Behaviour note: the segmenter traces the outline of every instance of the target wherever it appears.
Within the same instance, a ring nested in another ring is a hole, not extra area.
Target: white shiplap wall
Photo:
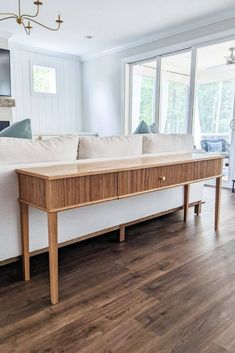
[[[12,95],[16,100],[16,106],[13,120],[18,121],[26,118],[30,118],[32,122],[33,134],[55,134],[70,133],[82,131],[81,94],[81,64],[78,57],[69,56],[46,52],[35,51],[23,48],[15,47],[10,47],[11,52],[12,90]],[[44,95],[34,94],[31,89],[31,68],[33,64],[56,67],[57,89],[57,95]]]

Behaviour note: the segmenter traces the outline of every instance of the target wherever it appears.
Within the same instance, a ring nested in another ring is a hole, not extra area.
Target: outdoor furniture
[[[215,139],[202,139],[201,142],[201,149],[209,153],[217,153],[224,155],[226,162],[225,161],[225,166],[228,167],[229,165],[230,153],[230,149],[231,145],[224,139],[222,138],[219,138]]]

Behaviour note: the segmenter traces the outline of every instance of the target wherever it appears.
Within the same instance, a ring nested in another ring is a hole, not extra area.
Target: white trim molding
[[[214,24],[218,24],[226,20],[230,20],[235,21],[235,8],[234,11],[226,11],[222,13],[218,16],[211,16],[198,20],[192,21],[189,23],[184,24],[173,27],[167,30],[151,36],[147,36],[139,40],[133,41],[129,43],[108,49],[101,51],[85,55],[80,56],[81,61],[83,62],[99,58],[105,56],[110,55],[126,50],[137,47],[157,41],[161,40],[177,35],[197,29],[198,29]],[[235,30],[235,23],[234,28]]]
[[[162,47],[151,51],[145,52],[120,59],[125,63],[133,63],[146,60],[160,56],[170,54],[181,51],[193,48],[198,48],[211,45],[213,44],[231,40],[234,40],[235,34],[235,17],[234,19],[234,29],[226,31],[220,32],[215,33],[217,34],[203,36],[199,38],[182,42],[172,45],[166,47]]]
[[[30,46],[31,45],[20,44],[20,43],[9,40],[8,42],[9,46],[9,49],[13,49],[25,51],[32,53],[37,53],[41,55],[52,56],[59,58],[69,59],[81,61],[79,56],[67,53],[56,51],[49,50],[38,47]]]
[[[188,112],[188,116],[187,131],[189,134],[193,134],[194,115],[195,99],[196,72],[197,70],[197,49],[194,47],[193,46],[191,53],[191,59],[190,86],[189,101]]]

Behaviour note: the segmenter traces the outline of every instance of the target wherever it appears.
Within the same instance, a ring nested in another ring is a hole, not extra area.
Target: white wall
[[[84,107],[83,114],[83,121],[84,127],[88,131],[96,131],[101,135],[121,134],[122,131],[120,122],[121,112],[120,100],[121,88],[121,58],[119,54],[115,55],[112,55],[83,63],[83,103]]]
[[[31,48],[17,47],[9,44],[11,52],[12,80],[12,95],[16,102],[15,114],[12,120],[17,121],[29,117],[32,121],[33,134],[49,134],[66,133],[82,131],[81,92],[81,64],[78,57],[68,56],[61,54],[46,52]],[[31,65],[34,64],[57,67],[57,95],[53,96],[47,95],[37,95],[32,93],[31,88]]]
[[[122,78],[122,71],[123,69],[122,60],[128,57],[148,53],[153,56],[164,48],[178,49],[182,42],[182,47],[186,45],[195,45],[201,41],[233,34],[235,34],[234,18],[211,24],[179,34],[172,35],[146,44],[117,52],[112,54],[106,55],[89,60],[83,62],[83,108],[84,130],[96,130],[101,135],[123,134],[125,130],[125,126],[123,110],[123,97],[124,81]]]
[[[4,49],[8,49],[8,40],[4,38],[0,38],[0,48]]]

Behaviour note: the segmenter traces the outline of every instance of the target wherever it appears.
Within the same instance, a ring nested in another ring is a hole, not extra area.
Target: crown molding
[[[172,54],[172,53],[191,49],[192,47],[196,48],[200,48],[206,46],[208,46],[222,42],[234,40],[235,36],[235,26],[234,29],[225,31],[220,31],[216,33],[202,36],[198,38],[185,41],[170,45],[170,46],[161,47],[153,50],[143,52],[126,57],[121,58],[122,64],[138,62],[148,60],[157,56]]]
[[[14,50],[14,49],[19,50],[46,55],[62,58],[70,59],[78,61],[81,61],[81,59],[79,55],[76,55],[62,52],[49,50],[48,49],[44,49],[40,47],[32,46],[24,44],[11,40],[9,40],[9,49]]]
[[[101,51],[85,55],[81,55],[80,58],[81,61],[84,62],[99,58],[105,56],[110,55],[126,50],[147,44],[164,39],[187,32],[205,27],[209,25],[216,24],[228,20],[235,19],[235,9],[232,11],[226,11],[222,13],[218,16],[209,16],[205,18],[198,20],[192,21],[189,23],[187,23],[173,27],[168,30],[164,31],[154,35],[144,37],[139,40],[115,47]],[[234,29],[235,27],[235,21],[234,22]]]

